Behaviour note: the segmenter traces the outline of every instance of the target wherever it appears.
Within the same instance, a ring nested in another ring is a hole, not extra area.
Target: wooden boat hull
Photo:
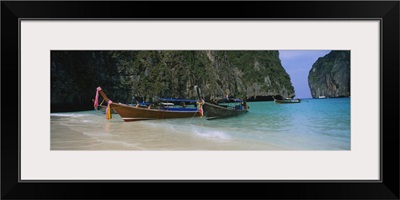
[[[182,118],[186,118],[200,116],[200,113],[197,108],[193,109],[193,108],[168,109],[151,108],[151,109],[147,108],[137,107],[119,103],[110,102],[110,107],[120,115],[125,122],[131,121],[148,120],[159,119]],[[97,92],[104,98],[105,102],[109,102],[110,100],[106,95],[101,89]]]
[[[233,108],[228,108],[221,106],[205,102],[203,106],[204,112],[205,117],[209,120],[220,118],[230,117],[239,115],[248,112],[248,109],[239,110],[231,109]]]
[[[186,118],[200,116],[200,114],[197,110],[195,111],[191,110],[183,111],[185,110],[179,111],[175,111],[163,110],[153,109],[143,108],[125,105],[123,104],[112,103],[111,106],[123,119],[125,122],[132,121],[146,120],[159,119],[182,118]]]

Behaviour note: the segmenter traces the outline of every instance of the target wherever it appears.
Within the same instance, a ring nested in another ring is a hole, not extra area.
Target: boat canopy
[[[196,100],[190,99],[174,98],[160,98],[159,101],[168,102],[182,102],[191,103],[195,103],[198,101]]]
[[[167,106],[174,106],[174,103],[161,103],[162,105]]]
[[[141,106],[147,106],[151,104],[151,102],[139,102],[137,103]],[[128,105],[137,105],[132,103],[130,104]]]
[[[222,99],[218,100],[218,103],[228,103],[239,102],[243,102],[243,100],[238,98],[231,98],[229,99]]]

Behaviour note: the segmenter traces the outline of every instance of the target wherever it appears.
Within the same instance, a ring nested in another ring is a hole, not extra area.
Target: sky
[[[308,73],[312,66],[319,57],[322,57],[329,53],[332,50],[279,50],[279,55],[282,65],[286,71],[289,75],[296,94],[295,98],[311,98],[311,92],[308,85]]]

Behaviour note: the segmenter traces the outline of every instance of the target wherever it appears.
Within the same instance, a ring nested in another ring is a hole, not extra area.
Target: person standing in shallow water
[[[249,109],[249,106],[248,106],[246,101],[245,100],[243,104],[245,109]]]

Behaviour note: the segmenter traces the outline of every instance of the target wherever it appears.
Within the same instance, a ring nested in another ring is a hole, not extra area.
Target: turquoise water
[[[215,120],[206,120],[203,122],[192,122],[191,131],[200,134],[213,134],[217,137],[228,138],[237,138],[251,140],[256,140],[262,142],[271,143],[286,149],[339,149],[350,150],[350,98],[337,98],[333,99],[304,99],[301,103],[291,104],[277,104],[273,102],[249,102],[250,110],[249,112],[240,116]],[[168,120],[169,125],[174,124],[175,128],[180,129],[187,129],[187,124],[191,124],[189,119],[185,125],[181,120]],[[196,124],[201,124],[201,127],[197,127]]]
[[[62,121],[62,125],[69,127],[94,139],[95,143],[90,140],[91,150],[101,146],[100,143],[108,142],[113,144],[124,143],[124,149],[161,150],[183,150],[187,149],[210,150],[216,149],[229,150],[319,150],[350,150],[350,98],[336,98],[334,99],[303,99],[301,103],[289,104],[277,104],[273,102],[247,102],[250,107],[249,112],[236,117],[208,120],[199,117],[182,119],[154,120],[135,122],[124,122],[118,115],[114,115],[112,120],[108,121],[104,119],[104,115],[97,111],[91,111],[68,113],[58,113],[52,114],[52,121],[54,116],[73,116],[67,120]],[[55,136],[52,140],[52,149],[63,149],[84,148],[75,146],[71,147],[65,146],[71,142],[61,140],[73,140],[66,138],[68,134],[64,133],[61,138],[60,132],[67,132],[55,123],[52,123],[51,134]],[[102,149],[112,148],[103,145]],[[57,118],[57,122],[65,118]],[[81,131],[78,127],[83,123]],[[114,144],[113,149],[119,149]]]

